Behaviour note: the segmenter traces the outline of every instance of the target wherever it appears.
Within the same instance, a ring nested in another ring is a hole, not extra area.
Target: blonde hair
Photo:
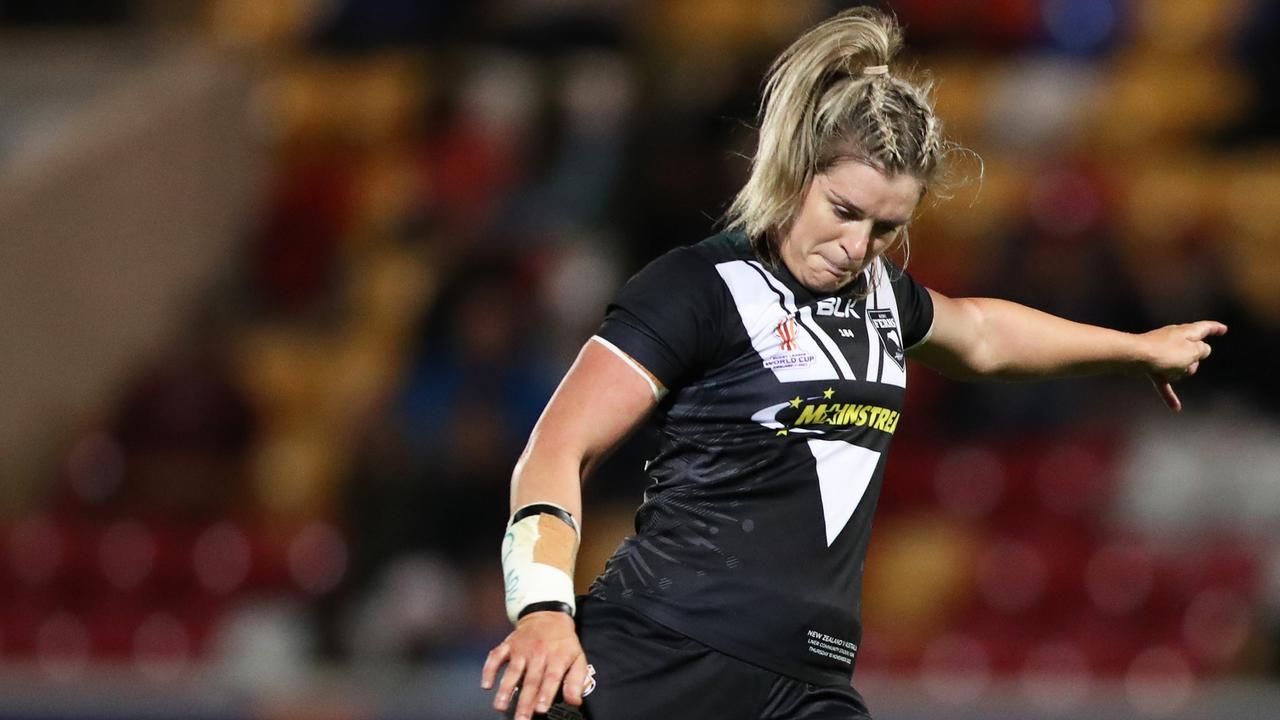
[[[746,233],[758,257],[774,265],[778,263],[777,238],[791,225],[812,177],[847,159],[873,165],[890,176],[905,173],[919,179],[927,190],[939,177],[946,152],[954,146],[944,138],[942,125],[934,112],[928,83],[916,84],[886,69],[902,45],[902,32],[894,17],[872,8],[856,8],[842,12],[807,31],[777,58],[769,70],[763,94],[758,145],[749,178],[726,213],[727,228]]]

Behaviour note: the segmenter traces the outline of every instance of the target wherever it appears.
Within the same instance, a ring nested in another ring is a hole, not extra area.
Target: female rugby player
[[[950,298],[921,286],[885,256],[900,243],[921,199],[939,179],[950,148],[925,88],[895,73],[891,62],[902,41],[894,19],[871,9],[843,12],[805,33],[775,61],[766,84],[758,146],[749,179],[729,210],[727,232],[660,257],[628,282],[550,401],[513,473],[512,518],[502,546],[507,606],[516,629],[490,653],[482,672],[482,687],[497,687],[494,708],[508,711],[519,685],[516,719],[549,712],[557,695],[594,720],[706,718],[868,718],[866,706],[850,680],[861,640],[859,589],[872,518],[905,392],[907,355],[951,377],[1017,379],[1117,372],[1149,375],[1172,410],[1181,408],[1170,383],[1193,373],[1211,351],[1205,339],[1227,329],[1214,321],[1171,326],[1136,335],[1067,321],[1017,304],[989,298]],[[574,603],[572,575],[581,522],[580,482],[610,449],[651,413],[659,433],[659,451],[646,468],[653,481],[638,512],[635,535],[622,543],[583,601]]]

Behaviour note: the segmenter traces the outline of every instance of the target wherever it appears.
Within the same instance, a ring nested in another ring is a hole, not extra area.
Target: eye
[[[842,221],[857,221],[863,219],[863,214],[861,211],[833,202],[832,206],[835,216]]]
[[[875,237],[882,238],[891,238],[895,236],[900,228],[900,226],[895,225],[881,224],[879,223],[873,226],[872,232]]]

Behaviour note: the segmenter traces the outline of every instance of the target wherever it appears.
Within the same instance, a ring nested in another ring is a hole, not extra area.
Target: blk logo
[[[816,314],[820,316],[842,318],[860,318],[854,309],[854,299],[837,298],[827,298],[818,302],[816,308]]]

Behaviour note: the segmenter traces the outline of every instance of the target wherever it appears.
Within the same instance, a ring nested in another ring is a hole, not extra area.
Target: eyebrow
[[[867,215],[866,211],[848,199],[842,196],[833,190],[828,189],[827,191],[832,199],[835,203],[844,207],[861,215]],[[900,227],[906,224],[910,218],[906,220],[884,219],[876,219],[877,223],[893,229]]]

